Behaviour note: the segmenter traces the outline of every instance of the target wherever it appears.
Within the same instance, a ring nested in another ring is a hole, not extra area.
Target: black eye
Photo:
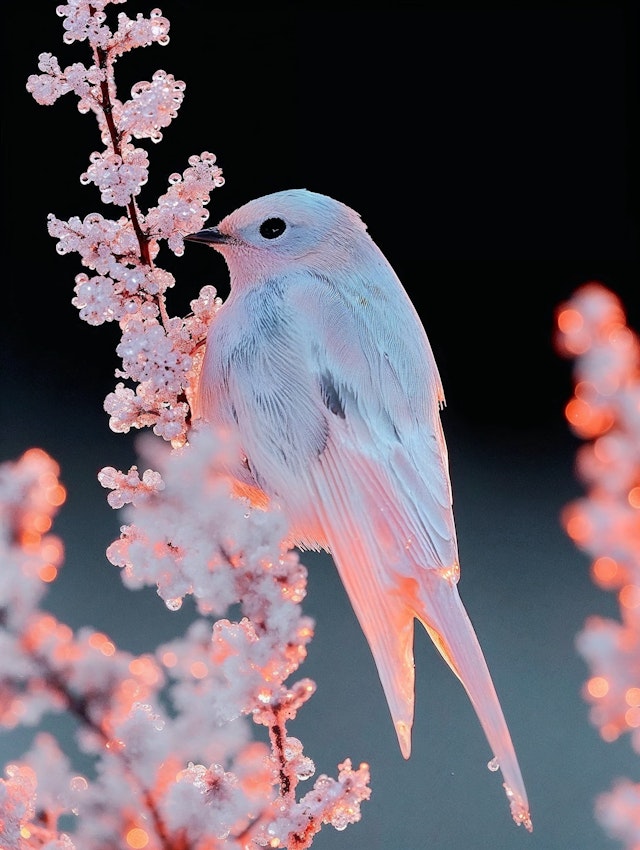
[[[274,239],[280,236],[286,230],[286,223],[280,218],[275,217],[266,219],[260,226],[259,231],[262,236],[267,239]]]

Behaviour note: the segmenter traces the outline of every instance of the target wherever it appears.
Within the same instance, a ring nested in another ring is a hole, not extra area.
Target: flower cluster
[[[49,232],[57,241],[58,253],[78,252],[83,265],[92,272],[77,275],[74,302],[82,319],[95,326],[110,320],[120,324],[123,339],[117,350],[123,364],[118,376],[124,379],[104,401],[113,430],[126,432],[133,428],[153,427],[156,434],[174,443],[184,443],[190,419],[190,404],[199,367],[206,328],[220,305],[213,287],[205,287],[191,305],[193,313],[185,318],[169,318],[166,309],[166,291],[176,283],[170,273],[154,265],[162,239],[177,256],[184,252],[184,235],[201,229],[208,216],[206,208],[211,192],[225,182],[214,155],[208,152],[192,156],[183,174],[171,174],[167,192],[159,198],[158,205],[143,212],[135,200],[148,179],[149,158],[147,151],[133,143],[138,139],[162,140],[162,130],[176,117],[184,95],[185,84],[162,70],[154,72],[151,81],[134,84],[129,100],[119,101],[114,80],[114,62],[126,51],[153,43],[168,44],[169,21],[156,8],[147,19],[139,14],[134,21],[121,12],[115,32],[107,26],[106,0],[97,3],[80,0],[57,7],[63,21],[66,42],[88,41],[95,62],[88,68],[77,62],[61,70],[58,59],[48,52],[39,56],[39,74],[30,75],[26,88],[40,104],[50,105],[61,95],[74,92],[80,112],[92,111],[97,118],[104,148],[89,155],[89,165],[80,178],[83,184],[93,184],[99,189],[102,202],[123,208],[124,214],[110,220],[96,212],[64,221],[49,215]]]
[[[212,153],[192,156],[183,174],[170,175],[168,191],[145,213],[136,200],[148,177],[149,157],[133,140],[158,140],[182,103],[184,84],[162,70],[133,87],[130,100],[119,101],[114,78],[114,60],[133,47],[167,43],[169,24],[158,9],[134,20],[121,13],[112,31],[108,19],[110,0],[77,0],[58,7],[68,44],[87,40],[94,60],[90,68],[76,62],[63,70],[53,55],[44,53],[26,87],[40,103],[49,104],[70,91],[79,98],[78,108],[97,117],[104,149],[93,153],[80,182],[97,186],[103,203],[120,206],[119,217],[107,218],[97,212],[63,221],[51,215],[48,223],[59,253],[76,252],[89,272],[77,275],[74,301],[82,319],[96,326],[111,320],[121,326],[119,382],[104,402],[113,431],[152,428],[140,442],[142,458],[154,468],[102,469],[98,477],[113,508],[122,509],[126,525],[106,553],[128,587],[154,586],[169,610],[177,610],[189,594],[198,614],[184,635],[139,657],[118,648],[109,636],[86,626],[76,632],[39,607],[48,584],[55,579],[63,559],[63,544],[51,532],[54,514],[66,497],[55,462],[43,451],[31,448],[19,460],[0,465],[0,658],[0,725],[37,725],[45,713],[65,712],[75,718],[78,748],[93,759],[92,776],[78,774],[51,734],[38,733],[29,752],[5,768],[0,784],[0,845],[8,850],[125,847],[158,850],[242,850],[259,846],[305,850],[324,823],[340,830],[360,819],[360,804],[370,797],[368,766],[341,762],[336,780],[321,774],[307,793],[299,796],[299,783],[315,776],[315,765],[286,727],[314,692],[316,684],[305,678],[288,682],[304,660],[314,625],[300,608],[306,592],[306,570],[285,544],[289,533],[280,515],[239,497],[223,473],[238,447],[213,429],[195,429],[190,418],[206,333],[221,304],[212,285],[203,288],[186,318],[168,316],[165,295],[175,279],[155,264],[162,239],[179,256],[185,235],[203,227],[210,192],[224,182]],[[255,723],[267,729],[268,743],[254,739]]]
[[[624,734],[629,734],[634,751],[640,752],[640,338],[627,326],[625,313],[618,297],[601,284],[593,282],[580,287],[569,301],[557,310],[557,348],[563,355],[574,358],[575,391],[566,408],[566,417],[575,434],[585,441],[577,453],[576,470],[588,493],[565,507],[562,521],[569,537],[591,557],[591,577],[601,589],[617,593],[620,609],[620,621],[592,615],[577,638],[577,647],[592,671],[583,693],[590,706],[590,717],[605,741],[612,741]],[[596,811],[599,820],[611,836],[621,838],[630,850],[640,845],[640,786],[624,781],[598,800]]]
[[[165,488],[149,488],[138,506],[129,508],[140,527],[130,526],[120,557],[128,556],[132,583],[161,581],[158,576],[175,574],[184,591],[195,594],[200,610],[219,612],[237,604],[245,615],[239,621],[196,619],[184,636],[139,657],[118,649],[107,635],[85,627],[77,632],[37,608],[50,577],[49,568],[61,564],[61,543],[49,533],[53,514],[64,498],[55,463],[42,451],[30,450],[18,461],[0,466],[0,503],[4,570],[0,599],[3,663],[0,684],[0,719],[3,725],[36,724],[45,712],[69,712],[78,722],[77,745],[96,760],[95,778],[77,775],[51,735],[40,734],[21,761],[7,766],[0,788],[4,817],[0,819],[0,844],[17,850],[43,843],[52,848],[120,846],[201,850],[263,846],[306,849],[324,822],[341,828],[360,818],[360,803],[369,797],[367,765],[353,771],[348,760],[340,766],[337,781],[321,775],[312,789],[298,801],[295,791],[300,781],[313,777],[316,768],[297,739],[287,735],[287,723],[313,693],[316,686],[305,678],[290,686],[284,683],[304,659],[314,626],[299,608],[305,592],[305,570],[280,542],[282,528],[261,511],[253,511],[229,494],[211,466],[200,491],[188,495],[194,468],[217,456],[209,435],[174,454],[166,453]],[[271,746],[251,740],[249,719],[268,728]],[[62,815],[75,815],[78,823],[72,834],[57,832]],[[224,522],[225,537],[215,533],[214,520]],[[168,558],[154,551],[164,544]]]

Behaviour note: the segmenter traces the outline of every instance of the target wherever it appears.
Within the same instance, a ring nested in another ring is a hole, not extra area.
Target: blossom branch
[[[571,430],[584,441],[577,453],[576,473],[586,486],[586,495],[565,506],[562,519],[566,532],[576,545],[591,557],[591,578],[604,590],[617,593],[621,621],[592,615],[577,638],[577,648],[589,666],[591,674],[584,687],[584,696],[590,707],[590,718],[604,740],[610,742],[627,733],[634,748],[640,753],[640,338],[627,326],[625,313],[618,297],[601,284],[593,281],[579,288],[557,311],[557,348],[561,354],[574,359],[575,389],[565,411]],[[638,812],[640,808],[640,786],[623,779],[609,794],[601,795],[596,804],[596,817],[612,838],[620,838],[628,850],[636,848],[640,839]]]
[[[141,456],[154,468],[102,469],[99,476],[111,506],[124,511],[125,526],[106,553],[128,587],[154,586],[169,610],[177,610],[189,594],[199,615],[183,636],[139,658],[117,649],[107,636],[88,628],[75,633],[39,608],[44,586],[56,577],[63,546],[48,533],[54,508],[63,498],[54,461],[38,451],[0,469],[0,508],[8,567],[0,581],[0,721],[7,726],[38,722],[46,711],[68,711],[78,720],[78,746],[96,760],[96,779],[77,776],[51,737],[39,735],[30,753],[6,769],[0,796],[10,814],[0,825],[0,839],[12,850],[47,843],[48,850],[97,850],[106,846],[146,847],[150,850],[252,850],[257,846],[307,848],[324,823],[340,829],[360,818],[360,804],[370,796],[368,766],[353,770],[348,759],[339,766],[338,780],[321,775],[303,799],[296,800],[297,785],[315,774],[315,767],[286,726],[316,689],[309,679],[287,684],[305,658],[314,623],[300,609],[306,592],[306,570],[287,546],[288,531],[281,516],[240,499],[224,475],[230,455],[240,451],[224,434],[193,429],[191,415],[207,330],[221,304],[213,286],[204,286],[185,318],[168,316],[165,293],[176,281],[155,263],[162,240],[178,256],[184,251],[184,235],[202,228],[211,192],[225,181],[212,153],[190,157],[184,173],[169,175],[167,192],[145,213],[135,200],[148,178],[148,155],[132,139],[159,140],[181,105],[185,85],[162,70],[133,87],[130,100],[119,101],[114,76],[114,59],[132,48],[168,42],[169,23],[158,10],[134,20],[121,13],[115,31],[106,22],[110,0],[78,0],[58,7],[68,44],[87,40],[94,60],[90,68],[76,62],[63,70],[54,56],[44,52],[26,86],[40,104],[49,104],[70,91],[78,97],[78,109],[96,116],[105,150],[93,152],[81,183],[98,187],[102,202],[122,207],[127,214],[111,220],[96,212],[62,221],[50,214],[49,229],[61,254],[74,251],[91,274],[78,274],[73,301],[82,319],[96,326],[112,320],[121,326],[119,383],[104,401],[113,431],[152,428],[156,437],[141,443]],[[252,740],[250,720],[268,727],[272,748]],[[73,836],[56,832],[61,813],[78,817]],[[231,606],[239,606],[242,619],[231,621],[225,617]]]

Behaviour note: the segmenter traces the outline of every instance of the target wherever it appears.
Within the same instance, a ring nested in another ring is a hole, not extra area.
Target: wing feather
[[[307,273],[259,287],[259,304],[246,293],[238,305],[224,306],[214,324],[205,359],[204,383],[210,393],[208,407],[234,411],[254,480],[286,513],[296,545],[330,550],[375,660],[404,756],[410,753],[414,703],[413,623],[417,617],[466,689],[505,777],[514,817],[527,824],[528,806],[516,756],[486,662],[457,590],[458,555],[445,441],[440,420],[440,407],[444,399],[435,360],[418,316],[392,271],[376,284],[376,298],[361,298],[368,283],[357,279],[340,290],[328,279]]]

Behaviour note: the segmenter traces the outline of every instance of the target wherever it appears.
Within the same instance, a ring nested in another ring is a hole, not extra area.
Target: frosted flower
[[[120,300],[115,292],[113,282],[108,276],[96,275],[90,278],[86,274],[82,273],[76,276],[75,296],[72,300],[72,304],[78,308],[82,319],[92,325],[98,325],[119,318]]]
[[[339,776],[338,781],[322,774],[316,781],[313,789],[302,798],[299,803],[284,808],[284,813],[273,821],[265,830],[266,845],[273,847],[285,847],[303,850],[311,846],[314,837],[324,823],[328,823],[338,830],[344,830],[348,824],[358,822],[361,816],[360,805],[370,797],[368,764],[361,764],[358,770],[353,771],[350,759],[346,759],[339,767]]]
[[[146,18],[140,13],[133,20],[123,13],[118,14],[118,29],[113,35],[110,44],[110,56],[115,57],[137,47],[144,47],[156,42],[165,47],[169,41],[168,35],[170,26],[169,20],[161,15],[160,10],[156,9],[151,12],[150,17]]]
[[[172,740],[165,732],[166,719],[161,711],[148,704],[135,702],[127,715],[113,725],[113,735],[123,749],[123,754],[130,769],[145,787],[152,787],[161,764],[170,756]]]
[[[47,52],[40,54],[38,65],[43,74],[29,76],[26,88],[40,105],[51,105],[61,96],[71,90],[71,86],[62,73],[57,58]]]
[[[158,412],[156,421],[153,427],[153,432],[157,435],[168,441],[174,442],[180,446],[183,442],[182,438],[186,431],[187,427],[187,418],[189,414],[189,409],[186,403],[182,402],[171,406],[162,406]],[[189,359],[184,363],[190,363]]]
[[[135,264],[139,262],[140,247],[130,221],[123,217],[116,221],[105,219],[100,213],[91,213],[82,220],[75,216],[64,222],[51,214],[48,218],[48,230],[50,235],[59,240],[56,249],[60,254],[75,252],[80,253],[82,264],[102,275],[112,275],[117,278],[121,264],[127,260]]]
[[[132,466],[126,474],[118,471],[111,467],[104,467],[98,475],[98,481],[104,487],[112,491],[107,498],[112,508],[119,508],[128,503],[137,504],[164,489],[164,483],[160,474],[148,469],[144,471],[142,479],[140,479],[137,466]]]
[[[148,155],[143,149],[124,145],[121,154],[95,152],[90,156],[91,164],[85,174],[81,175],[81,182],[86,183],[93,182],[100,190],[103,203],[111,203],[125,207],[139,192],[148,179]]]
[[[191,764],[180,773],[167,798],[166,808],[168,824],[175,830],[184,831],[191,842],[195,843],[207,836],[223,839],[227,838],[234,826],[238,832],[247,822],[247,802],[242,787],[233,773],[227,772],[219,765],[212,765],[209,769],[201,765]]]
[[[109,394],[105,399],[104,408],[110,416],[109,424],[112,431],[126,433],[133,427],[144,427],[149,424],[153,424],[154,418],[145,414],[144,403],[131,388],[126,387],[121,382],[116,385],[115,391]]]
[[[125,323],[121,341],[116,349],[123,362],[124,372],[118,373],[123,377],[128,377],[140,383],[148,383],[153,389],[162,391],[169,397],[175,397],[185,384],[184,377],[192,364],[189,356],[176,350],[162,325],[155,319],[142,320],[135,317]]]
[[[41,733],[37,734],[31,747],[21,761],[31,769],[38,778],[37,799],[38,808],[48,813],[49,817],[54,824],[61,815],[71,813],[87,784],[71,767],[69,759],[61,750],[56,740],[50,733]]]
[[[136,138],[149,138],[156,143],[163,137],[160,128],[166,128],[176,116],[184,97],[185,83],[158,69],[150,82],[138,82],[132,89],[132,99],[124,103],[120,112],[119,125],[122,133],[132,135]]]
[[[63,27],[65,31],[64,40],[68,45],[76,41],[89,40],[92,46],[105,48],[108,44],[110,33],[109,28],[103,25],[106,17],[103,10],[111,2],[125,2],[125,0],[100,0],[88,2],[84,0],[72,0],[67,5],[59,5],[56,9],[58,15],[63,18]]]
[[[155,236],[168,239],[169,248],[180,256],[184,249],[183,236],[202,228],[209,214],[204,208],[208,202],[211,191],[225,184],[221,169],[216,163],[216,157],[208,152],[204,152],[199,156],[189,157],[189,167],[184,171],[182,176],[178,174],[172,175],[168,191],[160,197],[158,206],[149,210],[147,216],[147,221],[151,231]]]

